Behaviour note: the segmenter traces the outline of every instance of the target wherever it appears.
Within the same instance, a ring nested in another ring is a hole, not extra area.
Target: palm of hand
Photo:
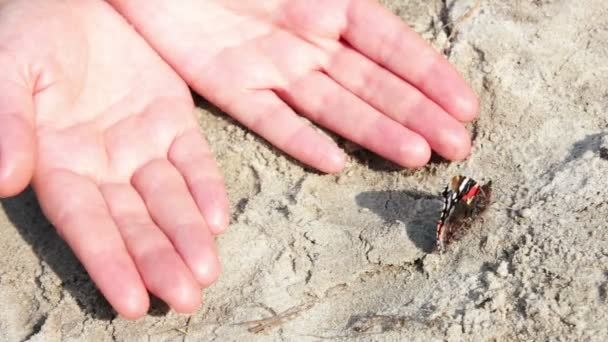
[[[125,317],[138,317],[146,312],[148,304],[147,289],[179,311],[191,312],[200,305],[200,288],[213,282],[220,271],[211,232],[218,233],[227,225],[227,204],[220,175],[194,117],[192,100],[186,85],[109,6],[102,2],[86,2],[76,6],[52,2],[30,5],[26,1],[14,3],[2,11],[6,25],[0,28],[0,35],[4,35],[7,48],[0,58],[7,70],[15,70],[3,87],[23,100],[29,96],[30,110],[9,103],[2,113],[28,112],[16,117],[4,130],[31,136],[20,141],[37,141],[37,160],[26,160],[12,168],[14,173],[25,173],[33,169],[33,185],[44,212],[73,250],[109,302]],[[12,16],[18,16],[24,10],[35,20],[10,27]],[[19,151],[17,147],[2,152],[33,155],[32,151]],[[29,124],[35,129],[28,131],[23,128]]]
[[[374,2],[368,0],[294,1],[267,1],[243,2],[228,0],[205,1],[187,0],[175,6],[160,2],[152,3],[148,12],[131,3],[112,0],[120,11],[132,20],[138,29],[194,89],[272,143],[301,161],[327,172],[339,171],[344,165],[344,156],[337,146],[298,117],[293,109],[315,122],[401,165],[413,167],[423,165],[429,160],[431,148],[448,159],[462,159],[469,154],[470,140],[462,122],[472,120],[478,108],[474,95],[457,73],[447,62],[399,19]]]

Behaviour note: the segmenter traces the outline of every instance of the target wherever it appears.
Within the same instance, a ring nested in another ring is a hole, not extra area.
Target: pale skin
[[[228,205],[221,175],[199,129],[188,85],[288,155],[324,172],[339,172],[345,165],[345,155],[334,142],[312,128],[297,113],[407,168],[427,164],[432,149],[451,161],[465,158],[470,153],[470,139],[462,123],[474,119],[477,111],[477,99],[453,67],[400,20],[371,0],[214,1],[210,0],[149,1],[143,6],[137,1],[115,0],[107,1],[135,26],[140,35],[111,7],[101,0],[58,1],[0,0],[0,188],[0,196],[13,196],[32,183],[44,212],[75,253],[111,305],[126,319],[144,316],[149,306],[148,290],[179,312],[192,313],[201,305],[200,290],[216,281],[220,268],[213,238],[228,226]]]

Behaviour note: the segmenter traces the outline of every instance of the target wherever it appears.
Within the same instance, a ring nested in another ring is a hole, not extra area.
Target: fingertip
[[[455,107],[456,112],[454,116],[460,121],[465,122],[469,122],[474,120],[477,118],[479,110],[479,101],[476,95],[470,90],[465,92],[465,93],[455,97],[454,101]]]
[[[183,263],[179,262],[175,263],[170,260],[165,260],[163,262],[171,261],[167,265],[162,263],[166,256],[157,261],[159,268],[150,269],[147,273],[147,286],[152,293],[170,306],[174,311],[184,314],[188,314],[196,312],[200,307],[202,303],[201,294],[201,288],[194,277],[191,270],[187,269]]]
[[[8,166],[0,164],[0,198],[3,198],[15,196],[24,191],[31,181],[31,176],[33,172],[33,168],[13,165]]]
[[[289,142],[285,146],[280,148],[301,162],[318,170],[324,173],[334,173],[339,172],[345,167],[346,161],[346,156],[344,152],[331,138],[320,132],[310,126],[302,126],[291,138]]]
[[[430,140],[431,146],[433,150],[446,159],[454,161],[460,161],[466,159],[469,155],[471,151],[471,139],[469,133],[461,123],[455,122],[453,124],[444,126],[436,132],[436,137],[432,140]]]
[[[221,184],[217,184],[213,190],[214,185],[210,184],[207,184],[206,191],[204,197],[200,196],[196,196],[196,198],[203,197],[198,201],[201,203],[200,207],[204,218],[207,225],[212,234],[217,235],[221,234],[227,229],[230,220],[229,213],[229,202],[222,182]]]
[[[324,157],[320,167],[320,171],[327,173],[336,173],[341,171],[344,169],[346,162],[346,155],[342,150],[336,147],[328,152]]]
[[[120,303],[115,305],[114,306],[120,316],[128,320],[136,320],[145,316],[149,310],[150,302],[149,297],[146,292],[144,295],[139,289],[133,289],[129,294],[124,297],[127,298]]]
[[[82,262],[101,292],[118,314],[126,319],[133,320],[143,317],[147,313],[150,303],[149,295],[144,285],[136,273],[135,267],[131,269],[131,263],[127,261],[118,261],[125,255],[120,255],[116,260],[111,257],[104,258],[100,257],[99,260],[88,260],[92,255],[85,256],[79,255],[78,257]]]
[[[459,161],[466,159],[470,155],[471,149],[471,139],[469,134],[465,128],[461,127],[459,130],[451,134],[447,135],[446,139],[448,144],[449,154],[448,158],[452,160]]]
[[[22,117],[14,115],[5,115],[0,122],[0,197],[8,197],[16,195],[23,191],[27,187],[31,180],[33,174],[35,161],[35,140],[31,126]]]
[[[193,270],[192,270],[196,279],[201,286],[205,288],[210,286],[217,281],[219,277],[221,272],[221,268],[219,260],[217,254],[213,248],[207,248],[202,250],[200,260],[195,266]]]
[[[229,224],[229,218],[228,209],[224,210],[223,208],[215,208],[210,211],[205,217],[206,221],[210,231],[215,235],[223,234],[227,228]]]
[[[401,165],[410,168],[416,168],[421,167],[427,164],[431,157],[431,149],[427,142],[424,139],[420,138],[418,139],[411,139],[407,144],[403,144],[399,146],[399,151],[400,160],[397,162]]]
[[[170,305],[172,309],[179,313],[186,314],[191,314],[197,311],[201,307],[202,303],[200,288],[193,286],[181,286],[173,291],[172,290],[171,296],[168,300]]]

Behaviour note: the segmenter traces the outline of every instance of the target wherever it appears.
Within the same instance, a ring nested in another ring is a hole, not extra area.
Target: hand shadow
[[[435,234],[436,224],[441,207],[441,203],[438,196],[428,193],[417,191],[388,191],[374,191],[364,192],[356,196],[356,201],[359,206],[370,209],[382,218],[387,222],[401,221],[405,223],[407,235],[414,244],[423,251],[427,253],[432,252],[435,247]]]
[[[0,199],[0,203],[8,217],[23,239],[28,243],[39,258],[50,267],[55,274],[61,279],[61,285],[75,300],[84,313],[96,319],[109,321],[116,318],[117,314],[101,294],[83,267],[72,252],[68,245],[57,234],[55,229],[42,213],[32,188],[29,188],[21,194],[15,197],[7,199]],[[150,311],[151,315],[165,315],[169,308],[160,301],[152,300],[152,307]]]

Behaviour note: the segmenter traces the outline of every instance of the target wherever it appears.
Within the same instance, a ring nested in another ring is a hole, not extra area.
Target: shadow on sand
[[[441,205],[438,196],[428,193],[417,191],[370,191],[359,194],[356,198],[356,201],[359,206],[369,209],[378,215],[387,222],[401,221],[405,223],[407,235],[416,246],[425,252],[431,252],[435,246],[435,233],[436,223]]]
[[[32,189],[28,188],[25,192],[13,198],[0,200],[2,206],[7,215],[22,237],[32,248],[40,260],[47,264],[61,280],[61,285],[75,300],[85,314],[99,320],[111,320],[117,317],[116,313],[98,290],[85,270],[67,245],[59,236],[43,214]],[[149,315],[165,315],[168,311],[168,307],[160,301],[153,298]]]

